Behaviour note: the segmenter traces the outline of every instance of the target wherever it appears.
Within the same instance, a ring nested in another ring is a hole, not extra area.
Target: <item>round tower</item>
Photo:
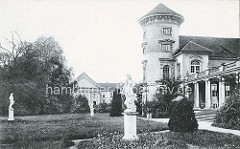
[[[175,12],[164,5],[163,4],[159,4],[152,10],[141,18],[140,17],[139,23],[142,27],[143,31],[143,41],[142,45],[143,53],[143,82],[149,86],[155,86],[157,81],[165,77],[174,77],[174,64],[173,53],[175,53],[179,47],[179,28],[181,24],[184,20],[183,16]],[[148,90],[150,89],[152,88],[148,88]]]

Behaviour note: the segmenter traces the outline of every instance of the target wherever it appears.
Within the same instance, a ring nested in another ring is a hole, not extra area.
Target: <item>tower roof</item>
[[[161,4],[158,5],[153,9],[141,18],[144,18],[148,16],[157,15],[162,14],[169,15],[173,15],[183,17],[181,15],[175,12],[163,4],[159,3]]]

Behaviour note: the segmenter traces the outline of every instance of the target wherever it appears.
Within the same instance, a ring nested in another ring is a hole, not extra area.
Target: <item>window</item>
[[[111,91],[110,96],[111,99],[113,97],[113,93]]]
[[[229,98],[230,94],[230,87],[231,86],[227,85],[225,87],[225,96],[228,96]]]
[[[172,49],[172,45],[170,44],[161,44],[161,49],[164,51],[170,52]]]
[[[212,97],[217,97],[217,84],[212,84],[211,87],[212,93]]]
[[[200,61],[198,60],[194,60],[192,61],[191,62],[191,73],[199,73],[200,71]]]
[[[172,28],[163,28],[162,31],[163,35],[172,36]]]
[[[181,75],[181,64],[179,62],[177,65],[177,70],[178,76],[180,79]]]
[[[163,68],[163,78],[168,78],[169,76],[169,65],[165,65]]]
[[[145,84],[146,78],[146,68],[143,68],[143,81]]]

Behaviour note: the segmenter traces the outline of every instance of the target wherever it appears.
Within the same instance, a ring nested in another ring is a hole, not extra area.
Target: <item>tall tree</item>
[[[121,115],[122,111],[122,100],[120,92],[120,89],[115,89],[115,91],[113,93],[113,97],[111,105],[111,109],[110,116],[121,116],[122,114]]]
[[[70,112],[72,101],[72,97],[70,93],[53,95],[55,94],[46,95],[46,83],[53,88],[56,87],[70,87],[71,69],[66,68],[62,54],[62,50],[56,41],[51,37],[47,38],[43,37],[37,39],[37,41],[32,43],[23,41],[19,42],[11,42],[13,47],[9,49],[1,47],[6,52],[1,54],[3,56],[10,55],[8,60],[0,59],[4,65],[1,65],[0,72],[1,93],[0,96],[1,96],[0,100],[4,100],[3,103],[6,103],[3,108],[7,108],[7,103],[8,97],[11,92],[14,92],[16,102],[15,107],[19,114],[34,114],[57,113]],[[0,114],[5,114],[7,113],[1,112]]]

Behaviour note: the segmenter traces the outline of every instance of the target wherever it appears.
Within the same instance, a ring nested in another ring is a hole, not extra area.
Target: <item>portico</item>
[[[235,86],[236,85],[240,82],[239,78],[240,72],[240,61],[235,61],[235,62],[225,65],[221,65],[217,70],[211,71],[213,70],[208,70],[191,75],[186,76],[183,80],[183,83],[188,86],[193,87],[191,95],[189,96],[192,101],[193,101],[195,110],[196,109],[200,109],[200,108],[204,109],[215,108],[213,109],[223,106],[227,98],[230,96],[231,90],[233,90]],[[235,85],[232,84],[234,84],[235,81]]]

